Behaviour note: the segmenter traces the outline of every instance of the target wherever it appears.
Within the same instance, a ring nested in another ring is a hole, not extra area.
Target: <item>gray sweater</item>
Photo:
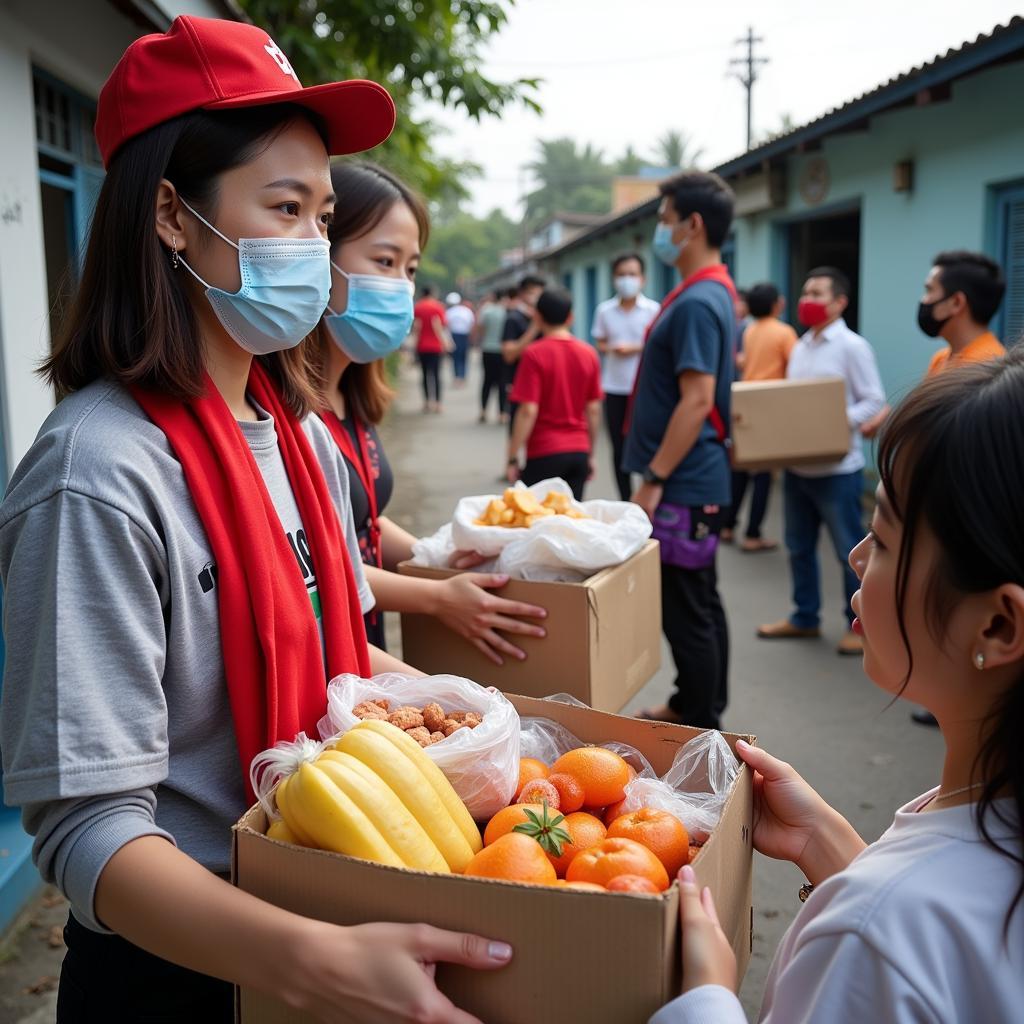
[[[79,922],[103,932],[93,910],[96,883],[109,858],[125,843],[148,833],[163,836],[213,872],[227,874],[230,863],[230,828],[245,808],[244,787],[222,661],[216,575],[212,553],[179,464],[163,434],[121,386],[101,380],[59,403],[16,471],[0,509],[0,568],[4,589],[4,631],[7,648],[0,721],[5,803],[22,806],[24,827],[35,837],[33,855],[41,874],[67,895]],[[299,513],[287,480],[272,419],[264,415],[258,423],[240,423],[297,556],[315,609],[319,603]],[[364,613],[374,603],[363,574],[350,512],[348,476],[337,446],[318,418],[310,417],[302,424],[316,451],[342,523]]]

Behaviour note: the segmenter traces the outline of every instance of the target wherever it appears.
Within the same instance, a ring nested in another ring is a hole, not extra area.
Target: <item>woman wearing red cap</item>
[[[167,34],[144,37],[129,48],[100,95],[96,131],[108,172],[99,198],[77,299],[44,370],[63,397],[14,475],[0,511],[0,564],[5,592],[7,660],[0,725],[6,801],[22,806],[38,867],[72,902],[58,1002],[58,1022],[233,1020],[232,982],[260,989],[321,1021],[470,1020],[435,989],[431,965],[440,959],[493,968],[511,956],[507,946],[418,926],[378,925],[343,928],[290,915],[229,885],[230,826],[250,800],[247,765],[259,750],[317,726],[329,676],[405,666],[366,644],[362,615],[371,605],[350,517],[347,471],[330,433],[310,411],[319,404],[300,343],[321,319],[331,288],[327,231],[334,205],[327,154],[356,151],[382,142],[394,124],[391,97],[373,83],[349,82],[303,90],[278,46],[254,26],[179,17]]]
[[[544,636],[543,627],[515,616],[543,619],[544,609],[503,599],[484,589],[502,587],[509,577],[498,574],[460,574],[442,582],[397,575],[396,564],[411,557],[415,537],[382,514],[393,490],[393,475],[376,429],[392,396],[384,377],[383,358],[399,348],[409,331],[413,313],[413,282],[429,232],[429,216],[423,203],[395,174],[367,162],[348,161],[332,165],[331,180],[337,199],[328,232],[333,272],[331,298],[319,335],[318,357],[321,362],[328,406],[320,414],[346,459],[355,525],[367,577],[378,604],[365,620],[368,639],[379,647],[384,647],[383,621],[376,609],[432,614],[499,665],[503,657],[524,658],[525,654],[501,633]],[[458,562],[465,568],[480,560],[468,554]]]

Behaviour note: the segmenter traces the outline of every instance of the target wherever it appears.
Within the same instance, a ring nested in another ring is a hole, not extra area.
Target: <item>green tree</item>
[[[538,140],[539,156],[526,166],[538,183],[538,187],[526,196],[526,214],[528,222],[535,226],[560,211],[599,213],[609,211],[611,199],[611,181],[614,171],[612,166],[606,162],[601,151],[587,143],[581,150],[573,139]]]
[[[372,153],[372,158],[396,170],[433,200],[465,196],[464,180],[474,167],[436,157],[430,144],[439,129],[428,119],[413,112],[426,99],[463,112],[473,119],[498,115],[511,104],[520,102],[535,110],[540,109],[536,101],[537,80],[522,78],[509,82],[495,82],[482,73],[477,55],[488,38],[502,29],[514,0],[239,0],[251,20],[265,28],[287,54],[300,80],[307,85],[347,78],[364,78],[384,84],[394,97],[399,114],[392,138]]]
[[[635,151],[632,145],[629,144],[622,156],[615,162],[615,174],[620,175],[634,175],[638,174],[647,161]]]
[[[666,167],[696,167],[704,152],[703,147],[695,147],[693,140],[683,132],[674,130],[668,130],[657,140],[655,155],[659,163]]]
[[[442,293],[449,290],[464,290],[472,279],[493,270],[499,265],[502,252],[520,244],[521,228],[500,209],[495,209],[481,220],[464,211],[435,224],[430,241],[421,263],[418,276],[420,281],[435,285]]]

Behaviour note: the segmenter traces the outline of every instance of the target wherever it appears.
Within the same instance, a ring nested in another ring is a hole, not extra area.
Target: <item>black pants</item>
[[[724,528],[734,530],[739,517],[740,507],[749,484],[753,484],[746,537],[753,540],[761,538],[761,528],[767,509],[769,495],[772,481],[770,472],[750,473],[735,469],[732,473],[732,487],[733,503],[725,518]]]
[[[614,474],[621,500],[628,501],[632,495],[632,490],[630,474],[622,469],[624,441],[624,428],[630,397],[626,395],[606,394],[604,401],[605,419],[612,447]]]
[[[419,359],[421,364],[423,393],[426,402],[441,403],[441,380],[440,375],[441,353],[434,353],[420,352]]]
[[[569,485],[576,500],[582,501],[586,481],[589,474],[589,456],[587,452],[559,453],[528,460],[521,474],[522,482],[529,486],[548,478],[559,477]]]
[[[234,1019],[234,991],[232,985],[173,964],[140,949],[119,936],[99,934],[86,929],[70,915],[63,934],[67,948],[61,971],[56,1016],[57,1024],[230,1024]]]
[[[676,691],[669,699],[669,706],[690,726],[719,729],[721,716],[726,706],[729,645],[726,617],[717,588],[716,566],[698,570],[685,569],[663,563],[661,569],[663,630],[671,648],[677,672]]]
[[[492,391],[497,393],[500,414],[506,414],[508,405],[505,378],[505,362],[500,352],[482,352],[483,370],[483,381],[481,393],[481,412],[486,413]]]

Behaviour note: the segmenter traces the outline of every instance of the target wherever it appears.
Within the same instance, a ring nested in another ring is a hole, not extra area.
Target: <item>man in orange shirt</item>
[[[784,379],[790,354],[799,339],[793,327],[779,320],[785,304],[776,287],[768,282],[752,286],[746,293],[747,304],[752,320],[743,333],[741,350],[736,360],[744,381]],[[721,537],[724,542],[732,541],[741,503],[748,485],[752,479],[753,489],[746,535],[740,546],[744,552],[768,551],[778,547],[777,542],[761,538],[761,526],[766,512],[772,473],[764,472],[752,474],[737,470],[732,473],[733,506],[727,511]]]

